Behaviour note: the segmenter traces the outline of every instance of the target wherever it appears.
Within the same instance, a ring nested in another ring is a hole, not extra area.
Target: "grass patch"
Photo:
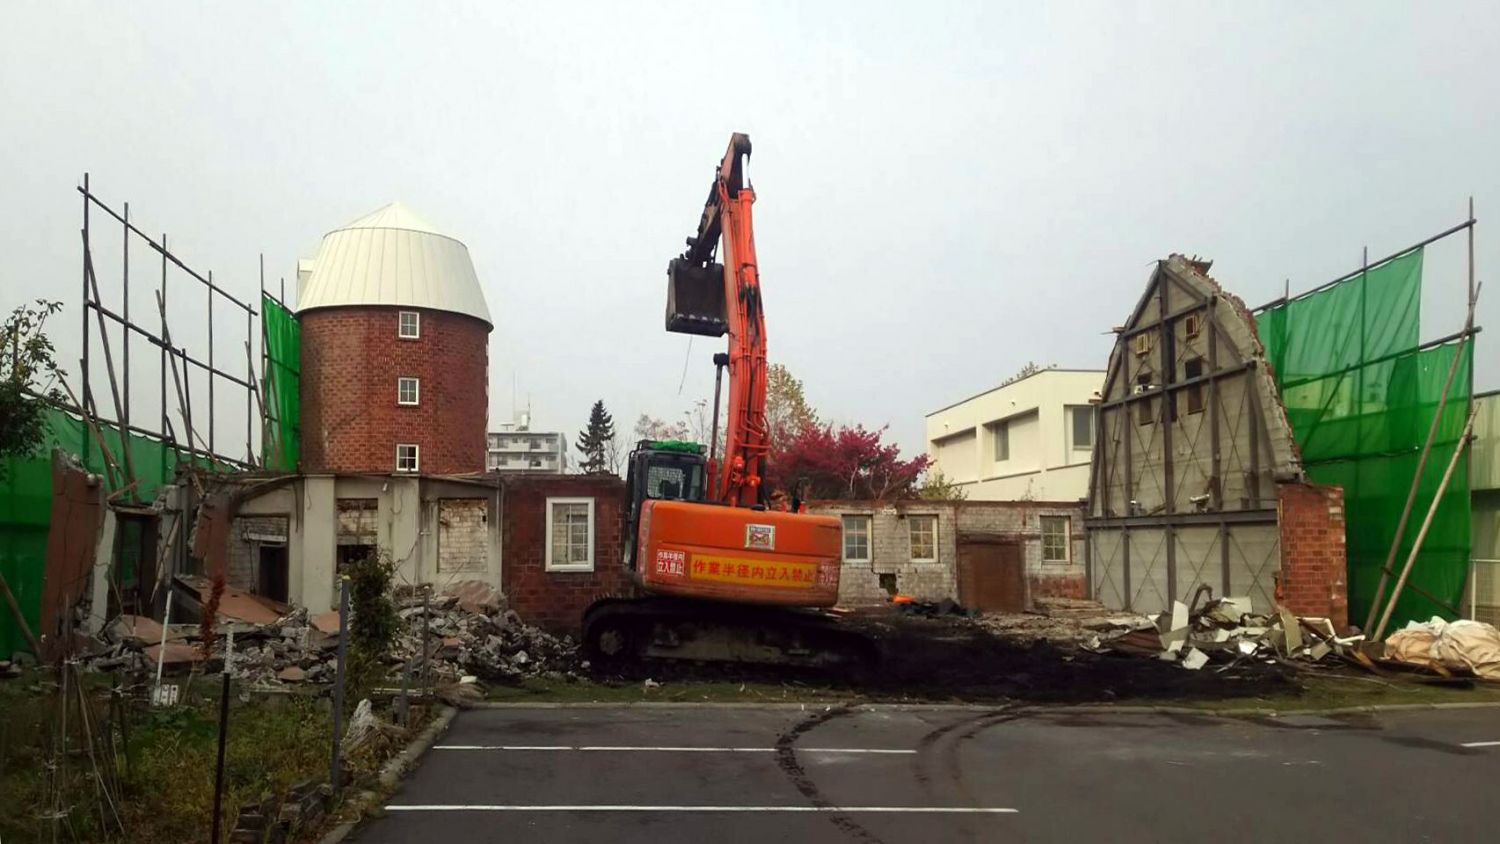
[[[1281,711],[1339,709],[1367,706],[1420,705],[1455,703],[1500,703],[1500,683],[1477,682],[1470,687],[1428,684],[1398,677],[1386,679],[1370,675],[1308,673],[1301,678],[1302,692],[1225,699],[1212,701],[1188,699],[1150,701],[1155,705],[1182,706],[1208,710],[1257,708]]]
[[[218,685],[216,677],[196,678],[190,698],[176,708],[150,710],[138,704],[129,707],[129,753],[116,735],[117,757],[115,771],[122,791],[119,812],[125,834],[112,840],[176,842],[208,841],[211,827],[217,745]],[[326,779],[332,722],[327,702],[294,696],[256,697],[241,702],[236,695],[231,703],[225,765],[224,830],[232,829],[241,806],[310,778]],[[45,675],[37,674],[0,685],[0,802],[0,840],[50,840],[52,795],[46,772],[55,738],[57,703]],[[69,757],[62,801],[68,815],[61,822],[60,840],[107,841],[91,777],[93,768],[86,753]],[[84,675],[95,700],[108,688],[106,676]],[[95,709],[101,715],[108,710],[102,704]],[[78,736],[76,722],[69,731]]]
[[[577,703],[584,702],[617,703],[658,702],[764,703],[839,702],[859,699],[860,695],[849,689],[811,683],[725,680],[667,680],[652,689],[640,680],[610,680],[567,682],[551,682],[538,678],[529,678],[514,686],[491,686],[485,696],[489,701],[514,703]]]

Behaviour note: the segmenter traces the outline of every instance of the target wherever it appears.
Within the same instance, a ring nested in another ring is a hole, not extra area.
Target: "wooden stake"
[[[41,647],[33,632],[27,622],[10,587],[3,574],[0,572],[0,590],[16,623],[32,652],[39,662],[43,659]]]

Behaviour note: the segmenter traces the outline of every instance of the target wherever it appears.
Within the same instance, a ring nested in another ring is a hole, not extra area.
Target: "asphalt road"
[[[766,842],[1143,841],[1497,841],[1496,805],[1500,795],[1500,709],[1478,709],[1251,720],[1169,715],[1083,714],[1061,710],[841,709],[836,708],[484,709],[462,713],[388,805],[387,812],[353,835],[358,844],[405,842]]]

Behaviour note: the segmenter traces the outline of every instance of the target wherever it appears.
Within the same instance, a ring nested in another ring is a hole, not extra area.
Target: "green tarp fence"
[[[105,463],[96,441],[81,418],[57,409],[47,410],[45,443],[30,456],[0,459],[5,471],[0,480],[0,567],[34,633],[39,631],[39,611],[52,500],[51,452],[54,447],[85,460],[86,469],[107,478]],[[130,450],[138,483],[134,493],[139,500],[152,501],[161,485],[174,477],[178,463],[176,451],[159,440],[132,434],[129,438]],[[27,648],[24,638],[8,610],[0,611],[0,658]],[[112,455],[123,463],[119,432],[111,427],[101,431]],[[207,460],[198,459],[199,465],[210,466]]]
[[[1462,432],[1471,393],[1472,341],[1459,352],[1456,342],[1419,350],[1423,250],[1418,249],[1356,274],[1326,289],[1259,312],[1256,323],[1310,481],[1343,487],[1345,498],[1350,622],[1362,626],[1371,606],[1420,455],[1455,354],[1461,357],[1394,566],[1399,572]],[[1463,595],[1470,549],[1470,513],[1467,459],[1460,458],[1388,628],[1437,615],[1452,619]]]
[[[269,295],[262,294],[261,308],[264,345],[266,352],[265,392],[266,400],[265,412],[266,426],[263,442],[263,463],[267,469],[289,472],[296,472],[300,457],[300,326],[294,314]]]

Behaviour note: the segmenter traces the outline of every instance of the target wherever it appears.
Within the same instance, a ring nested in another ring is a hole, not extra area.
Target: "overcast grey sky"
[[[226,287],[253,298],[258,254],[291,286],[297,258],[313,256],[323,233],[397,198],[468,244],[497,322],[490,346],[492,423],[510,418],[512,378],[540,427],[576,431],[601,396],[625,431],[640,411],[671,417],[712,392],[711,341],[696,340],[680,392],[688,338],[663,332],[664,267],[696,222],[712,169],[732,130],[749,132],[771,357],[793,369],[826,419],[889,426],[906,450],[921,451],[923,414],[992,386],[1027,362],[1099,369],[1154,260],[1176,250],[1214,258],[1217,278],[1253,305],[1357,268],[1362,246],[1379,257],[1461,221],[1469,194],[1477,201],[1479,277],[1499,263],[1500,197],[1500,6],[1492,3],[925,3],[561,4],[11,4],[0,32],[0,248],[0,309],[44,293],[69,305],[55,336],[65,359],[78,357],[80,179],[85,170],[108,201],[131,201],[133,217]],[[1462,317],[1463,243],[1457,239],[1429,253],[1423,320],[1427,338],[1456,331]],[[201,296],[174,279],[173,331],[198,352],[204,345]],[[156,358],[136,352],[137,419],[156,406]],[[242,325],[221,309],[220,355],[243,363]],[[1489,333],[1478,340],[1478,386],[1500,386]],[[119,259],[100,253],[101,284],[118,297]],[[1500,288],[1481,305],[1480,322],[1500,331]],[[133,313],[154,312],[149,290],[135,284]],[[243,403],[220,395],[220,415],[243,419]],[[160,265],[142,257],[131,271],[154,280]],[[243,423],[220,422],[221,439],[243,438]]]

